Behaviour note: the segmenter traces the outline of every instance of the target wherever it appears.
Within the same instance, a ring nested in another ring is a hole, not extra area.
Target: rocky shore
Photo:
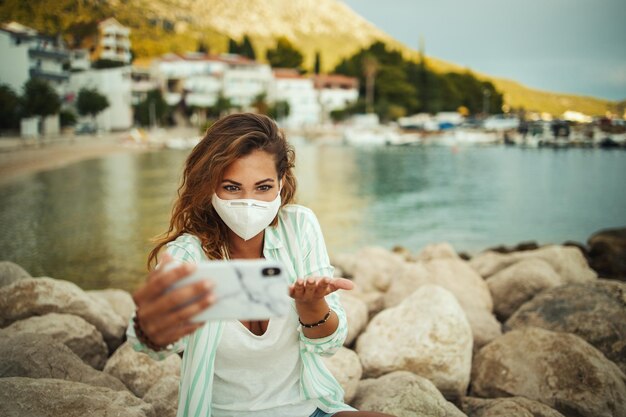
[[[523,417],[626,417],[626,228],[599,232],[584,244],[533,245],[487,250],[472,258],[461,256],[447,243],[432,244],[416,255],[401,248],[366,247],[355,253],[332,256],[337,275],[354,280],[357,290],[340,294],[349,319],[349,333],[343,348],[325,362],[344,388],[346,401],[359,409],[384,412],[401,417],[489,417],[494,416]],[[125,340],[125,331],[135,307],[130,293],[120,290],[85,291],[71,282],[47,277],[32,277],[18,265],[0,261],[0,416],[83,416],[87,415],[176,416],[181,357],[175,354],[159,362],[133,350]]]

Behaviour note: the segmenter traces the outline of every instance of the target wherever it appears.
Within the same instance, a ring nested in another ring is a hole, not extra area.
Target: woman
[[[336,291],[353,289],[351,281],[333,277],[334,268],[330,265],[319,223],[311,210],[293,203],[296,187],[293,150],[273,121],[266,116],[246,113],[230,115],[217,121],[188,157],[169,229],[149,255],[148,269],[159,260],[159,267],[151,271],[145,284],[133,294],[137,310],[126,333],[133,348],[159,360],[184,349],[177,416],[327,417],[380,417],[384,414],[356,410],[343,402],[343,390],[324,365],[320,357],[331,355],[343,345],[347,332],[346,316]],[[265,258],[283,261],[290,281],[289,291],[294,307],[288,316],[260,321],[215,321],[199,324],[191,323],[189,319],[216,301],[209,283],[190,284],[164,295],[162,290],[194,270],[194,263],[209,259],[249,259]],[[247,216],[239,216],[230,204],[234,200],[257,201],[247,208]],[[160,266],[175,260],[185,263],[164,273]],[[196,297],[197,301],[178,309],[173,308]]]

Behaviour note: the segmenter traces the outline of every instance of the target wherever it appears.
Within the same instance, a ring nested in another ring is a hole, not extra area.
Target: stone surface
[[[384,293],[379,292],[375,291],[367,293],[362,292],[358,289],[354,289],[349,292],[352,297],[357,298],[363,302],[366,306],[368,313],[368,320],[377,314],[385,308]]]
[[[418,262],[406,264],[399,275],[394,279],[385,295],[385,304],[386,308],[394,306],[406,298],[422,285],[433,284],[441,286],[452,292],[459,302],[466,314],[472,329],[475,348],[479,348],[501,334],[501,326],[491,312],[493,306],[490,292],[484,280],[465,262],[456,257],[450,258],[436,258],[426,262]]]
[[[346,313],[348,324],[348,333],[345,341],[344,342],[344,346],[350,346],[355,341],[357,336],[363,331],[368,321],[368,310],[365,302],[354,296],[349,292],[341,290],[339,292],[341,303]]]
[[[492,399],[486,399],[470,397],[464,397],[462,401],[461,407],[468,417],[566,417],[560,413],[544,404],[521,397],[515,397]]]
[[[622,371],[626,373],[626,283],[618,281],[600,279],[587,284],[569,284],[547,290],[539,294],[532,300],[524,304],[506,323],[506,327],[515,329],[527,326],[533,326],[555,331],[572,333],[582,338],[602,352],[606,357],[616,363]]]
[[[124,319],[125,323],[129,321],[135,311],[136,307],[131,294],[126,291],[119,289],[106,289],[102,290],[94,290],[86,291],[89,296],[96,297],[105,301],[110,305],[114,312]]]
[[[344,390],[344,401],[349,404],[355,396],[359,381],[362,376],[362,367],[358,355],[352,350],[342,347],[333,356],[321,358],[329,370],[341,385]]]
[[[0,377],[53,378],[85,383],[90,385],[109,388],[118,391],[127,389],[122,382],[114,377],[94,369],[85,363],[65,345],[49,336],[30,333],[23,333],[0,339]]]
[[[460,259],[459,255],[458,255],[450,243],[445,242],[427,245],[417,256],[416,260],[425,262],[436,259]]]
[[[177,413],[179,387],[180,383],[180,378],[173,375],[168,375],[156,382],[144,396],[142,400],[147,403],[151,404],[154,408],[156,416],[161,417],[175,417]]]
[[[626,228],[620,228],[616,229],[609,229],[600,231],[592,235],[588,240],[589,251],[588,256],[590,266],[602,277],[622,280],[626,282]]]
[[[0,261],[0,288],[22,279],[27,278],[31,278],[31,275],[26,271],[19,265],[9,261]]]
[[[101,335],[95,327],[78,316],[67,314],[50,313],[42,316],[34,316],[14,322],[9,326],[0,330],[0,338],[7,337],[18,334],[25,333],[31,333],[47,335],[64,344],[69,348],[86,363],[95,369],[102,370],[108,358],[108,349]]]
[[[411,371],[432,381],[448,399],[464,395],[469,382],[472,352],[472,333],[465,314],[453,294],[440,286],[424,285],[419,288],[399,305],[382,311],[371,320],[363,334],[357,339],[356,350],[361,360],[366,377],[377,377],[390,372],[401,370]]]
[[[146,354],[134,351],[129,343],[125,342],[109,359],[104,369],[104,372],[112,375],[120,380],[137,396],[141,398],[145,395],[156,382],[165,377],[171,375],[180,377],[181,358],[176,354],[170,355],[162,361],[157,361],[151,358]]]
[[[5,327],[15,321],[38,315],[44,315],[50,313],[60,313],[73,314],[82,318],[96,327],[103,337],[111,352],[121,344],[128,324],[120,316],[113,312],[110,306],[104,302],[94,302],[94,298],[89,296],[76,285],[71,282],[44,277],[39,278],[28,278],[17,281],[10,285],[0,288],[0,327]]]
[[[106,388],[93,386],[77,382],[46,378],[38,379],[19,377],[0,378],[0,415],[4,417],[60,417],[111,416],[138,417],[157,417],[152,406],[137,398],[128,391],[116,391]]]
[[[610,361],[599,351],[579,337],[572,334],[555,332],[533,327],[526,327],[505,334],[483,347],[474,358],[471,391],[473,396],[492,398],[500,397],[521,396],[544,403],[567,416],[592,417],[604,416],[621,417],[626,416],[626,377],[616,365]]]
[[[508,254],[502,254],[490,251],[482,253],[473,258],[469,263],[483,278],[487,278],[505,268],[521,260],[532,258],[539,258],[549,263],[557,274],[561,277],[564,283],[586,282],[596,279],[597,275],[589,266],[584,256],[579,248],[571,246],[549,245],[533,250],[515,252]]]
[[[531,299],[538,293],[545,289],[554,287],[562,284],[562,279],[553,269],[550,264],[540,258],[523,259],[489,277],[486,281],[493,298],[495,314],[502,320],[508,319],[522,304]]]
[[[357,289],[362,292],[385,292],[405,262],[402,256],[381,247],[365,247],[353,255],[338,255],[333,258],[333,262],[336,262],[347,277],[350,277],[355,284]]]
[[[396,371],[375,379],[367,379],[359,381],[357,393],[351,404],[360,411],[371,411],[389,414],[398,417],[414,417],[418,416],[437,417],[464,417],[465,415],[452,404],[446,400],[432,383],[427,379],[406,371]]]

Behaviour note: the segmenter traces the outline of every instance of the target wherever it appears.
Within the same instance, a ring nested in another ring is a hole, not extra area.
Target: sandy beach
[[[39,144],[33,140],[24,141],[18,138],[0,138],[0,184],[11,181],[21,176],[57,168],[80,161],[123,152],[145,152],[151,149],[123,140],[127,137],[127,133],[110,133],[99,136],[71,136],[52,139]]]

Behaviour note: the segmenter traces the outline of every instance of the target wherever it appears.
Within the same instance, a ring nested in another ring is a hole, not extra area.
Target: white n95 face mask
[[[242,199],[224,200],[219,198],[216,193],[213,194],[212,201],[213,206],[220,217],[231,230],[246,241],[255,236],[267,227],[272,221],[276,215],[281,204],[280,188],[278,194],[274,200],[269,202],[253,199]]]

